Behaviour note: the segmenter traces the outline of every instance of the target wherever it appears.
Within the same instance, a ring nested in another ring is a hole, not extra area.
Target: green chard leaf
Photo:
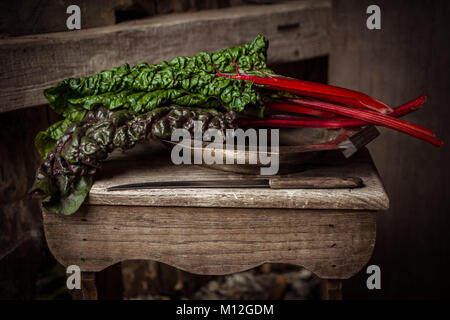
[[[144,113],[159,107],[172,104],[189,107],[199,107],[220,110],[233,110],[244,115],[263,117],[264,107],[256,86],[249,82],[225,78],[216,76],[216,70],[225,73],[234,73],[236,69],[235,62],[241,71],[251,74],[260,74],[260,72],[273,73],[266,65],[268,42],[263,36],[257,36],[253,42],[241,46],[237,46],[211,53],[201,52],[191,57],[178,56],[169,62],[163,62],[153,65],[142,63],[132,67],[127,64],[104,71],[92,76],[66,79],[51,88],[45,90],[44,94],[55,112],[65,117],[65,120],[56,123],[44,131],[39,133],[35,140],[35,145],[44,158],[70,125],[81,120],[87,111],[94,110],[100,106],[104,106],[111,110],[126,109],[139,113]]]
[[[93,76],[65,79],[54,87],[47,89],[44,93],[52,108],[59,114],[65,115],[71,103],[79,110],[85,109],[90,110],[101,103],[111,109],[120,108],[125,108],[140,112],[145,112],[165,104],[176,104],[186,106],[198,106],[208,108],[219,108],[244,112],[248,105],[263,107],[258,91],[254,88],[252,83],[238,80],[233,80],[216,76],[217,71],[224,73],[234,73],[236,69],[235,62],[241,71],[252,74],[256,74],[262,71],[271,73],[266,64],[268,42],[264,37],[258,36],[253,42],[240,46],[231,47],[214,53],[201,52],[191,57],[177,57],[168,62],[151,65],[144,63],[131,67],[127,64],[109,70],[105,70]]]
[[[80,176],[73,180],[72,184],[73,188],[70,193],[68,193],[60,197],[48,197],[42,201],[43,207],[50,211],[54,213],[68,215],[72,214],[78,210],[80,206],[84,201],[88,194],[92,186],[93,182],[92,176]]]
[[[87,111],[85,110],[75,110],[71,105],[65,113],[68,116],[65,119],[55,123],[45,130],[38,133],[35,139],[35,145],[42,157],[45,158],[50,150],[52,150],[56,142],[61,138],[68,127],[74,123],[78,122],[82,120]]]

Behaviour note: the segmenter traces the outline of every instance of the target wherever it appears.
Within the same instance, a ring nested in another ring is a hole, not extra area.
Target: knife
[[[118,185],[107,188],[107,191],[129,190],[138,189],[162,189],[197,188],[261,188],[284,189],[324,189],[347,188],[356,188],[364,186],[362,179],[358,177],[273,177],[275,178],[220,180],[203,180],[181,181],[173,181],[151,182],[135,183]]]

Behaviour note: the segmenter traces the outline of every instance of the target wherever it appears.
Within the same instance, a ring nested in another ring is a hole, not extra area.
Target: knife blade
[[[324,189],[347,188],[356,188],[364,186],[362,179],[358,177],[276,177],[272,178],[250,179],[205,180],[171,181],[143,182],[144,183],[134,183],[118,185],[107,188],[107,191],[129,190],[138,189],[162,189],[197,188],[261,188],[284,189]]]
[[[140,189],[162,189],[169,188],[167,189],[186,188],[251,188],[265,188],[269,187],[269,179],[255,179],[253,180],[206,180],[184,181],[172,181],[150,182],[136,183],[126,184],[114,186],[107,188],[107,191],[121,190]]]

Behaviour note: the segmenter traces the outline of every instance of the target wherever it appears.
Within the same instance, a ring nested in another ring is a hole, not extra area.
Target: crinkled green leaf
[[[56,140],[52,139],[46,131],[42,131],[37,134],[37,135],[34,142],[36,147],[42,158],[45,158],[47,155],[53,148],[56,142]],[[60,124],[59,122],[55,124]]]
[[[69,119],[65,119],[55,123],[44,131],[39,132],[35,139],[35,145],[42,157],[45,158],[47,155],[53,148],[57,140],[62,137],[65,131],[72,123]]]
[[[121,107],[144,112],[163,105],[172,103],[194,107],[221,108],[243,112],[248,105],[263,107],[259,94],[251,82],[230,79],[216,76],[217,70],[223,73],[230,73],[235,72],[235,62],[241,71],[248,73],[256,73],[260,71],[271,72],[266,65],[266,54],[268,43],[264,37],[258,36],[253,42],[240,46],[231,47],[214,53],[201,52],[192,57],[177,57],[170,61],[152,65],[144,63],[131,67],[127,64],[109,70],[105,70],[95,75],[81,78],[70,78],[62,81],[54,87],[47,89],[44,93],[50,104],[57,113],[65,115],[70,104],[74,104],[77,108],[90,110],[101,104],[113,109]]]
[[[94,96],[90,96],[79,98],[69,99],[69,102],[74,105],[79,106],[88,110],[92,110],[99,106],[105,106],[111,110],[122,108],[131,110],[137,113],[150,111],[164,104],[173,103],[184,106],[194,106],[220,109],[221,103],[214,97],[207,97],[200,94],[191,93],[183,89],[168,89],[166,90],[158,90],[147,92],[136,92],[129,90],[124,90],[117,93],[113,92],[108,92]]]
[[[87,111],[85,110],[80,110],[75,106],[69,105],[65,112],[66,118],[60,121],[55,123],[45,130],[38,133],[35,139],[35,145],[37,149],[43,158],[45,158],[50,150],[52,150],[55,144],[63,135],[66,129],[73,123],[78,122],[82,120]]]

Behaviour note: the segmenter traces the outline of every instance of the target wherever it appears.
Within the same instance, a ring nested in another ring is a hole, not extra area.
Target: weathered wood
[[[54,33],[0,40],[0,69],[2,73],[0,80],[0,112],[47,103],[41,91],[65,78],[84,76],[127,62],[133,64],[143,62],[154,63],[172,58],[178,55],[191,55],[201,51],[211,51],[251,41],[257,34],[262,34],[270,38],[269,63],[294,61],[328,54],[328,18],[330,11],[330,1],[323,1],[298,1],[273,5],[244,6],[188,13],[175,14],[128,22],[110,26],[77,31]]]
[[[289,177],[273,178],[269,179],[270,183],[270,187],[273,189],[324,189],[351,188],[355,188],[362,187],[363,183],[361,179],[357,177],[309,177]]]
[[[123,155],[118,153],[105,163],[102,169],[96,177],[96,181],[90,191],[87,203],[94,205],[164,206],[203,207],[289,208],[316,209],[385,210],[390,204],[367,150],[363,150],[348,161],[329,166],[314,168],[289,176],[347,177],[356,176],[362,179],[365,186],[361,188],[347,189],[261,189],[244,188],[228,189],[223,188],[199,189],[143,189],[112,191],[106,189],[119,184],[160,181],[206,180],[229,179],[248,179],[248,175],[239,174],[211,169],[194,165],[182,165],[176,166],[171,163],[169,152],[154,145],[149,145],[147,151],[140,153],[139,148]],[[137,156],[132,158],[135,151]],[[141,148],[147,147],[143,144]]]
[[[342,280],[338,279],[322,279],[321,288],[321,292],[322,300],[342,300]]]
[[[213,179],[222,178],[247,179],[248,175],[239,174],[190,165],[175,166],[170,163],[170,153],[163,145],[143,144],[127,153],[115,153],[105,164],[97,176],[87,202],[74,215],[64,216],[43,211],[45,234],[50,250],[62,265],[77,264],[83,271],[96,272],[120,261],[142,259],[162,262],[186,271],[199,274],[226,274],[246,270],[264,263],[284,263],[304,266],[320,277],[334,279],[346,279],[358,272],[367,262],[374,248],[376,231],[376,210],[388,207],[388,201],[367,150],[363,149],[349,160],[336,162],[332,165],[313,168],[298,174],[319,177],[340,177],[357,176],[362,178],[366,186],[356,189],[244,189],[161,189],[131,190],[107,192],[105,188],[122,183],[151,181]]]
[[[371,211],[297,210],[279,209],[194,208],[126,206],[84,206],[74,215],[66,216],[43,212],[46,237],[50,250],[60,263],[64,265],[76,264],[84,271],[99,271],[110,265],[121,261],[135,259],[147,259],[163,262],[189,272],[200,274],[226,274],[246,270],[264,263],[286,263],[304,266],[320,277],[344,279],[353,275],[365,265],[370,257],[375,243],[376,227],[376,213]]]
[[[34,3],[24,0],[3,0],[0,4],[0,34],[2,37],[7,36],[16,36],[36,34],[61,31],[67,31],[66,20],[71,15],[66,13],[67,8],[73,4],[79,5],[81,12],[81,28],[83,29],[113,24],[116,22],[115,15],[115,10],[127,8],[132,5],[133,0],[98,0],[94,1],[88,0],[78,0],[75,2],[70,0],[50,1],[43,3]]]

